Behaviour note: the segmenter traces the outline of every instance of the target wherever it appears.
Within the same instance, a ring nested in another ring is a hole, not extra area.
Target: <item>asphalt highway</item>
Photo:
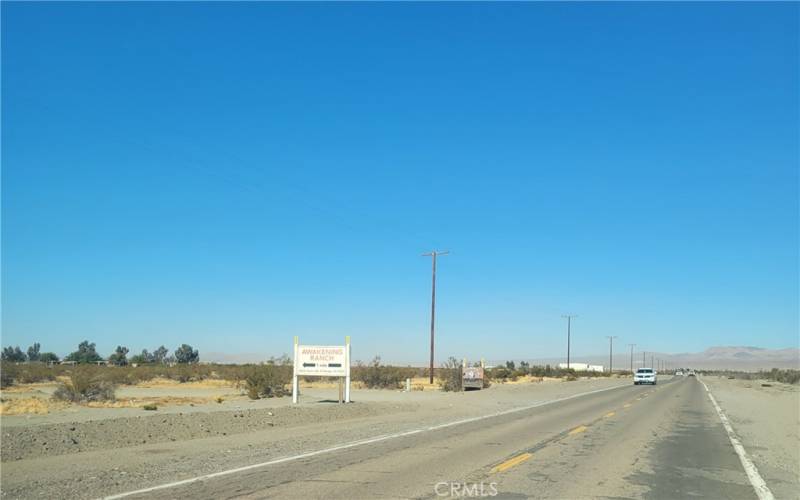
[[[757,498],[753,487],[701,382],[694,378],[676,378],[651,386],[625,385],[530,408],[391,435],[379,436],[369,442],[343,444],[337,449],[316,450],[270,463],[176,484],[127,496],[131,498],[456,498],[480,497],[509,498],[638,498],[676,499],[681,498]]]

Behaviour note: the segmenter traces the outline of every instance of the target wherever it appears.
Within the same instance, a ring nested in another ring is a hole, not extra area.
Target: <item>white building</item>
[[[604,365],[592,365],[585,363],[574,362],[570,362],[568,367],[578,372],[582,371],[597,372],[604,372]],[[559,363],[558,366],[559,369],[567,369],[567,363]]]

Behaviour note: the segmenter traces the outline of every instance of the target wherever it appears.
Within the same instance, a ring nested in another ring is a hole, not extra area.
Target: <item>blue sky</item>
[[[281,354],[290,350],[293,334],[306,343],[336,343],[351,334],[355,358],[422,362],[427,358],[431,262],[419,254],[437,248],[453,252],[439,261],[437,357],[535,358],[564,354],[564,312],[575,312],[573,353],[605,353],[608,334],[659,352],[697,351],[713,345],[798,346],[798,17],[799,4],[659,3],[274,4],[270,3],[2,3],[2,344],[27,346],[34,341],[63,355],[88,338],[106,355],[119,343],[136,350],[188,342],[205,352]]]

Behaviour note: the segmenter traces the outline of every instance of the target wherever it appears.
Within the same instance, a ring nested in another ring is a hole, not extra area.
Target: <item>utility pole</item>
[[[632,375],[633,373],[633,357],[634,347],[637,345],[635,344],[627,344],[629,345],[631,349],[630,364],[630,368]]]
[[[645,367],[646,365],[646,351],[643,351],[642,355],[643,357],[642,363],[642,367]]]
[[[567,368],[569,371],[570,365],[570,348],[571,326],[571,319],[578,316],[576,315],[572,315],[566,314],[568,315],[561,315],[568,320],[568,327],[567,331],[568,335],[567,350]]]
[[[430,341],[430,377],[429,382],[433,385],[434,371],[434,342],[435,320],[435,302],[436,280],[436,268],[437,256],[449,254],[449,251],[437,252],[439,251],[433,251],[422,255],[424,256],[432,256],[432,289],[431,312]]]
[[[609,362],[609,374],[613,373],[613,339],[618,337],[616,336],[606,336],[609,340],[610,341]]]
[[[651,353],[651,368],[655,370],[654,359],[654,357]]]

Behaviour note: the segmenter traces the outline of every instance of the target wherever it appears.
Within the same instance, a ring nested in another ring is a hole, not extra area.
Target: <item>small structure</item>
[[[482,389],[484,386],[484,363],[481,359],[481,366],[477,367],[471,367],[467,366],[467,362],[464,358],[462,365],[462,390],[471,389]]]
[[[571,362],[569,364],[569,368],[574,370],[577,372],[604,372],[604,365],[591,365],[587,363],[583,363]],[[567,369],[567,363],[559,363],[558,366],[559,369]]]

